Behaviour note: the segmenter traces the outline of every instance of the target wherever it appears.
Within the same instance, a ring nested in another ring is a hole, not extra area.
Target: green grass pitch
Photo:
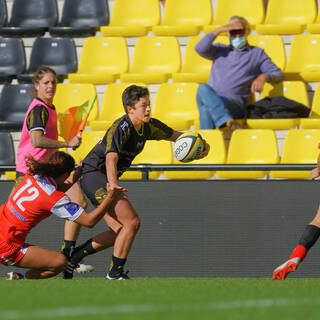
[[[193,319],[197,320],[208,319],[260,319],[319,319],[320,299],[320,279],[298,279],[290,278],[284,281],[274,281],[270,279],[202,278],[138,278],[127,281],[108,281],[102,278],[79,278],[71,280],[64,280],[60,278],[46,280],[8,281],[0,279],[1,296],[0,309],[0,320],[14,319],[33,320],[44,319],[48,320],[55,319],[80,319],[137,319],[142,320],[147,319],[158,320],[169,319],[180,320]]]

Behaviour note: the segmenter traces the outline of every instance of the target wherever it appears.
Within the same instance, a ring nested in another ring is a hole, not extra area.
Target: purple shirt
[[[217,38],[213,33],[209,33],[200,40],[195,47],[196,52],[201,56],[207,59],[214,61],[211,68],[208,84],[213,88],[218,95],[224,96],[234,100],[243,106],[247,105],[247,101],[251,94],[251,85],[254,79],[259,75],[263,73],[268,75],[270,82],[277,82],[284,79],[282,71],[276,66],[261,48],[253,46],[248,46],[243,50],[234,50],[231,45],[227,46],[221,43],[211,44]]]

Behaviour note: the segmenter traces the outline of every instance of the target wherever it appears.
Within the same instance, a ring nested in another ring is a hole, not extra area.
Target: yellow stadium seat
[[[261,130],[247,129],[233,131],[230,141],[227,158],[227,164],[277,164],[279,161],[279,157],[277,139],[274,131],[266,129]],[[217,171],[216,174],[218,178],[247,179],[251,179],[264,178],[268,171],[255,171]]]
[[[57,112],[65,112],[68,108],[82,105],[85,102],[90,99],[93,95],[97,93],[94,84],[84,84],[62,83],[58,83],[57,86],[56,93],[53,100],[53,104],[55,105]],[[97,98],[90,113],[87,124],[88,126],[90,123],[90,121],[94,120],[98,117],[99,109],[98,99]]]
[[[130,83],[112,83],[107,86],[103,96],[102,104],[101,109],[101,113],[98,119],[90,122],[90,126],[91,130],[107,130],[110,125],[117,119],[124,115],[125,112],[122,101],[122,93],[127,87],[131,85]],[[143,84],[137,84],[141,86],[146,86]]]
[[[160,36],[166,36],[170,35],[177,36],[185,36],[198,35],[203,26],[211,23],[212,19],[212,4],[211,0],[166,0],[164,11],[163,19],[160,25],[156,25],[152,27],[152,31],[155,35]]]
[[[300,127],[304,129],[320,129],[320,84],[318,84],[315,90],[312,102],[311,113],[310,117],[308,118],[304,118],[300,119]]]
[[[191,82],[206,83],[208,79],[210,71],[212,65],[212,61],[202,57],[195,51],[194,46],[198,43],[202,36],[194,36],[189,38],[186,48],[184,58],[184,62],[182,67],[181,72],[175,73],[172,76],[173,81],[180,82]]]
[[[208,25],[204,27],[204,32],[207,33],[213,31],[219,27],[228,24],[229,19],[234,15],[241,16],[247,19],[249,23],[251,28],[255,29],[255,25],[263,23],[264,18],[265,14],[264,0],[244,0],[240,1],[236,0],[218,0],[214,11],[213,25]]]
[[[307,26],[307,31],[310,33],[315,34],[319,34],[320,32],[320,11],[318,8],[318,12],[317,17],[314,23],[308,23]]]
[[[103,26],[99,28],[103,36],[113,36],[134,37],[146,35],[152,26],[160,24],[160,16],[161,16],[159,0],[138,0],[134,1],[130,0],[115,0],[113,6],[111,20],[108,26]]]
[[[157,141],[153,140],[148,140],[142,152],[134,159],[133,164],[172,164],[173,153],[172,152],[171,142],[164,140]],[[126,171],[121,177],[120,179],[128,179],[133,180],[142,179],[142,172],[138,171]],[[156,179],[160,177],[161,171],[150,171],[149,174],[149,179]]]
[[[256,28],[257,33],[266,34],[295,34],[302,33],[308,23],[313,23],[316,17],[317,7],[317,0],[268,0],[268,3],[266,13],[266,18],[263,24],[257,25]]]
[[[14,171],[6,171],[5,174],[6,179],[9,180],[15,180],[16,178],[16,172]]]
[[[285,69],[286,61],[286,56],[285,49],[282,37],[279,35],[252,35],[248,36],[248,42],[250,45],[259,47],[263,49],[264,49],[265,53],[270,57],[274,64],[276,64],[282,71]]]
[[[320,81],[320,57],[318,53],[320,52],[320,35],[314,35],[305,34],[294,36],[291,43],[287,65],[284,71],[286,80],[303,80],[307,82],[315,82]]]
[[[316,167],[317,160],[319,153],[318,145],[320,140],[320,130],[307,130],[299,129],[295,130],[288,130],[284,143],[280,164],[315,164]],[[310,170],[304,171],[271,171],[270,173],[271,177],[276,178],[301,179],[308,179],[310,175]]]
[[[224,164],[226,160],[226,148],[224,139],[223,135],[221,131],[217,129],[210,130],[197,130],[204,138],[211,147],[208,156],[204,158],[199,160],[195,160],[188,164]],[[213,175],[215,171],[165,171],[164,176],[169,179],[210,179]],[[176,164],[183,164],[174,158],[173,163]]]
[[[159,86],[155,99],[155,103],[152,116],[162,121],[175,130],[187,130],[196,123],[194,122],[199,119],[199,115],[196,100],[196,95],[198,84],[196,83],[164,83]]]
[[[72,150],[71,154],[75,160],[77,164],[81,158],[83,160],[92,149],[104,136],[106,132],[104,131],[88,131],[84,130],[82,134],[82,142],[80,146],[75,150]]]
[[[123,73],[119,76],[122,82],[132,82],[155,83],[159,83],[166,82],[171,77],[172,73],[179,72],[181,63],[180,50],[179,43],[175,37],[139,37],[134,50],[132,64],[129,73]]]
[[[122,72],[128,72],[129,62],[128,50],[125,38],[120,37],[87,37],[83,46],[79,68],[76,73],[72,73],[68,75],[69,82],[83,83],[104,84],[114,82]]]
[[[309,102],[307,89],[306,84],[302,81],[284,81],[279,83],[265,83],[263,91],[260,95],[260,99],[268,97],[283,96],[289,99],[294,100],[308,107],[309,107]],[[247,119],[246,122],[248,128],[255,129],[264,129],[285,130],[297,127],[300,123],[300,118],[285,118],[281,119]]]

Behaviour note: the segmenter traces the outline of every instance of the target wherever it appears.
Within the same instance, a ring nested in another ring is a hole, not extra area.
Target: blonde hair
[[[250,29],[250,25],[247,19],[243,18],[245,17],[238,16],[234,15],[236,16],[233,16],[229,19],[229,23],[240,22],[245,25],[245,29],[249,31]]]

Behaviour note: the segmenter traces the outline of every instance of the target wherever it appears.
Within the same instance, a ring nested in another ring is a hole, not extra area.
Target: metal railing
[[[316,164],[162,164],[137,164],[132,166],[127,170],[132,171],[142,171],[142,180],[145,181],[149,180],[149,172],[154,171],[261,171],[271,171],[269,170],[277,171],[300,171],[307,170],[309,171],[316,167]],[[0,165],[0,171],[15,171],[15,166],[9,165]]]
[[[284,171],[299,170],[297,171],[309,170],[309,171],[316,167],[316,164],[181,164],[165,165],[143,164],[139,164],[133,165],[129,168],[129,171],[142,171],[142,180],[145,181],[149,179],[149,172],[154,171],[261,171],[259,170],[266,171],[274,170],[277,171]]]

